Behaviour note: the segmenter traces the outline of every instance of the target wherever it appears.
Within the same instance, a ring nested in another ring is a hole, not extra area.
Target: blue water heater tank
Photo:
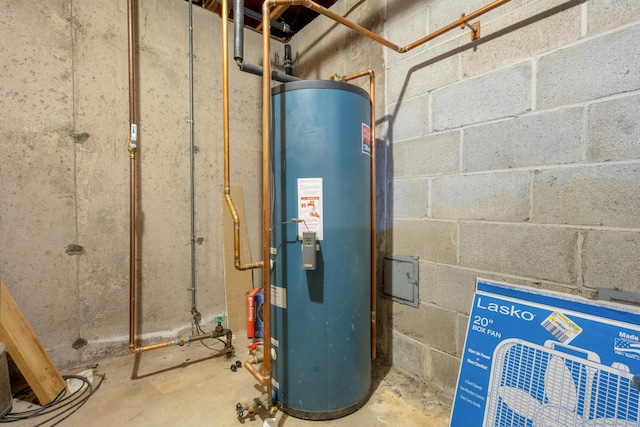
[[[354,85],[332,81],[298,81],[276,87],[272,90],[273,122],[272,235],[271,312],[272,386],[274,402],[287,414],[304,419],[323,420],[341,417],[359,409],[368,398],[371,382],[371,178],[370,101],[366,92]],[[315,233],[315,246],[306,233]]]

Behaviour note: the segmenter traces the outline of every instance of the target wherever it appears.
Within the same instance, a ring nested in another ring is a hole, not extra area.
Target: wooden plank
[[[234,332],[247,330],[246,295],[253,287],[253,275],[251,270],[240,271],[235,268],[234,261],[233,221],[222,191],[223,227],[223,252],[226,301],[227,305],[228,327]],[[252,263],[245,219],[242,186],[238,185],[231,185],[231,194],[240,220],[240,259],[243,264]]]
[[[0,339],[7,347],[9,354],[42,405],[51,403],[67,385],[51,360],[31,327],[3,282],[0,279]]]
[[[202,7],[210,11],[219,15],[221,14],[221,6],[214,0],[204,0]]]

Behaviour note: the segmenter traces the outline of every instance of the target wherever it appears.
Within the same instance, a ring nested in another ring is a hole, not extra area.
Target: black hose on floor
[[[36,425],[36,427],[43,426],[50,422],[53,422],[47,426],[53,427],[64,421],[84,405],[89,398],[98,390],[105,378],[105,374],[98,376],[101,378],[95,388],[86,377],[75,375],[64,375],[63,380],[76,379],[84,383],[78,390],[68,395],[66,386],[55,399],[50,403],[44,406],[31,410],[20,412],[11,412],[0,418],[0,423],[9,423],[27,420],[53,413],[56,413],[47,419]],[[24,394],[30,391],[29,387],[18,394]]]

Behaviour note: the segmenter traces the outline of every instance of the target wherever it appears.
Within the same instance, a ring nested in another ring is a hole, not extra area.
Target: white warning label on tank
[[[271,304],[275,306],[279,307],[283,309],[286,309],[287,300],[286,295],[286,288],[284,288],[272,285],[271,288]]]
[[[302,234],[306,231],[316,232],[316,236],[317,240],[323,240],[323,182],[322,178],[300,178],[297,180],[298,188],[298,218],[300,221],[298,224],[298,239],[302,241]]]
[[[362,123],[362,153],[366,154],[370,156],[372,155],[371,128],[367,125],[364,123]]]

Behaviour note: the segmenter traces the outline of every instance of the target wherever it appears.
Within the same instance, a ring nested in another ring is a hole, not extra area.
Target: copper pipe
[[[223,78],[223,132],[224,154],[224,194],[226,202],[232,216],[234,232],[234,265],[236,269],[241,270],[260,268],[264,267],[264,261],[246,264],[241,264],[240,255],[240,224],[237,209],[231,197],[230,182],[230,173],[229,126],[229,84],[228,69],[229,65],[228,52],[228,0],[222,0],[222,10],[221,14],[222,22],[222,56]]]
[[[137,101],[136,70],[137,60],[136,56],[137,50],[137,19],[136,0],[128,0],[128,55],[129,53],[128,61],[129,97],[129,119],[130,125],[137,123]]]
[[[338,22],[383,45],[395,51],[400,52],[400,47],[393,42],[389,41],[365,28],[351,21],[312,1],[308,0],[304,5],[318,13],[328,17]]]
[[[370,80],[370,86],[369,90],[370,94],[371,110],[370,128],[371,148],[371,249],[371,355],[372,359],[376,359],[376,331],[377,327],[376,320],[377,261],[377,210],[376,197],[377,191],[376,152],[375,125],[376,127],[375,102],[375,74],[374,70],[367,70],[342,77],[342,80],[346,82],[359,78],[364,77],[368,75]]]
[[[462,14],[459,19],[446,26],[441,28],[418,40],[402,48],[399,52],[404,53],[433,39],[458,27],[464,28],[465,23],[474,19],[506,3],[511,0],[497,0],[475,11],[468,15]]]
[[[250,359],[245,361],[243,365],[248,372],[254,377],[261,386],[267,386],[269,383],[268,378],[264,376],[259,372],[257,370],[253,365],[254,359]]]
[[[128,142],[128,149],[130,161],[130,245],[129,249],[130,255],[130,270],[129,274],[130,288],[129,321],[129,350],[133,352],[135,348],[135,314],[136,274],[136,200],[137,187],[136,166],[137,142],[137,104],[136,69],[137,29],[136,24],[137,20],[135,0],[128,0],[128,67],[129,89],[129,122],[131,131]]]
[[[271,264],[270,241],[271,237],[270,186],[270,171],[271,121],[271,95],[270,91],[271,75],[270,50],[270,8],[279,5],[307,5],[311,0],[265,0],[262,7],[263,25],[263,117],[262,125],[263,131],[263,164],[262,177],[263,189],[262,193],[263,197],[263,239],[262,256],[264,264],[263,279],[264,307],[264,350],[263,377],[266,382],[268,403],[272,405],[271,380],[271,358],[270,349],[271,327]]]
[[[468,15],[462,14],[459,19],[444,27],[435,31],[424,37],[406,46],[401,47],[394,43],[341,16],[310,0],[306,0],[301,4],[344,25],[377,42],[399,53],[405,53],[455,28],[460,26],[464,27],[465,23],[474,19],[510,1],[511,0],[497,0],[475,11]]]
[[[376,359],[377,355],[376,348],[377,318],[377,227],[377,165],[376,134],[375,130],[376,124],[375,105],[375,72],[370,69],[370,84],[371,108],[371,129],[370,129],[372,157],[371,162],[371,177],[372,175],[371,190],[372,197],[371,204],[371,263],[371,304],[372,328],[371,349],[372,359]]]
[[[262,257],[265,267],[263,271],[264,317],[264,358],[262,379],[249,370],[259,382],[267,388],[268,405],[272,405],[270,346],[271,332],[270,328],[271,316],[271,292],[270,281],[271,277],[270,238],[271,219],[270,204],[270,157],[271,123],[271,101],[270,90],[271,74],[270,51],[270,8],[275,5],[275,0],[265,0],[262,7],[263,23],[263,114],[262,127],[263,131],[262,194],[263,228]]]
[[[232,332],[228,329],[221,329],[205,334],[195,335],[184,337],[179,337],[174,340],[140,347],[136,347],[130,352],[137,353],[141,353],[147,351],[174,346],[183,346],[192,342],[201,341],[205,339],[216,338],[225,335],[227,336],[227,341],[225,347],[225,351],[229,352],[229,349],[233,349],[232,340]]]
[[[174,340],[161,343],[138,347],[135,345],[136,293],[136,213],[137,179],[136,175],[137,139],[137,121],[138,117],[137,106],[137,48],[137,19],[136,0],[128,0],[128,66],[129,88],[129,118],[131,133],[129,137],[128,149],[130,160],[130,291],[129,318],[129,342],[128,347],[131,353],[138,353],[177,345],[181,346],[185,344],[210,338],[215,338],[226,335],[227,339],[225,350],[228,354],[233,350],[232,339],[232,331],[224,328],[219,324],[215,330],[207,334],[196,335],[185,337],[180,337]]]
[[[129,89],[129,120],[131,132],[129,136],[128,150],[130,159],[130,258],[130,268],[129,279],[130,283],[129,314],[129,342],[128,347],[130,352],[135,353],[167,347],[172,343],[163,343],[142,347],[135,346],[136,298],[136,276],[137,272],[136,263],[136,244],[137,180],[136,172],[137,166],[137,102],[137,19],[136,0],[128,0],[128,67]]]

